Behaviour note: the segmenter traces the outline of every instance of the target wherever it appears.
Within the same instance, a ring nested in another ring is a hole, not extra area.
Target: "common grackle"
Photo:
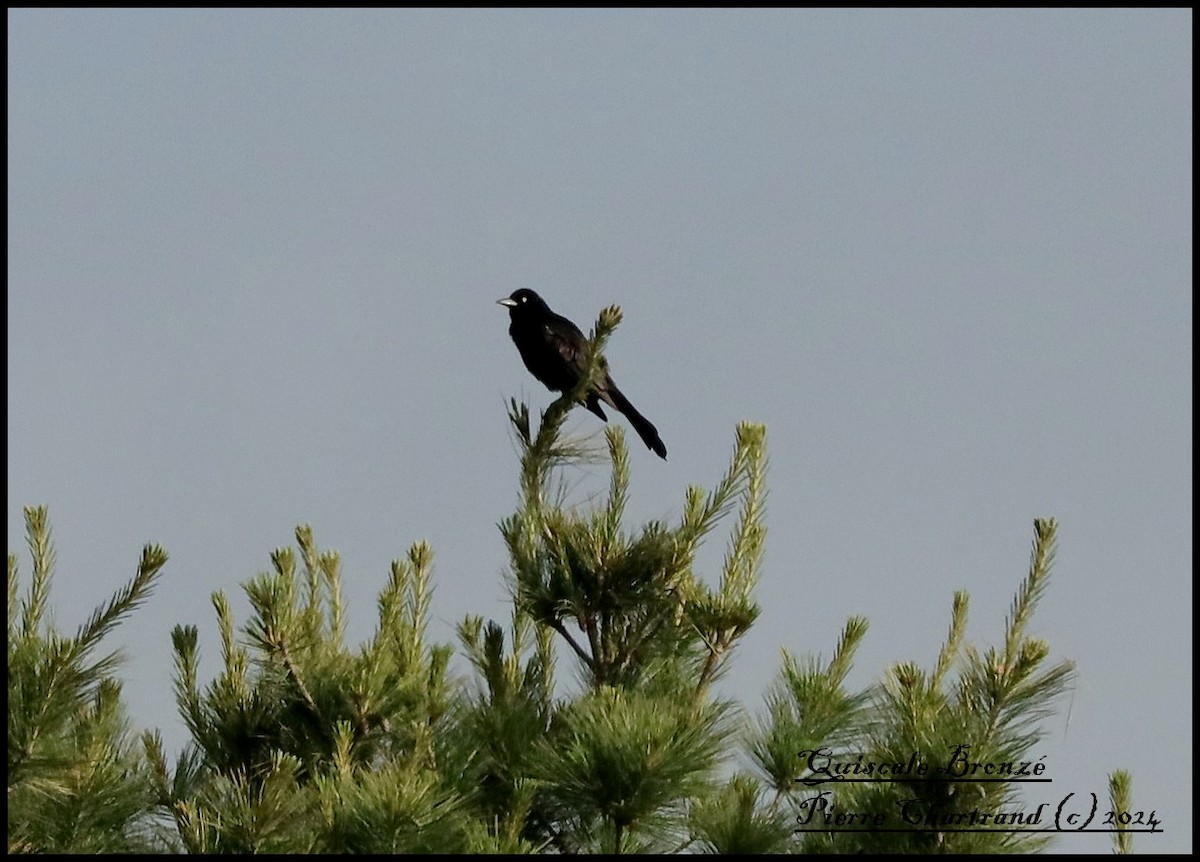
[[[549,389],[561,392],[571,391],[586,371],[587,339],[576,325],[566,318],[553,312],[542,298],[532,290],[522,288],[497,302],[509,309],[511,323],[508,331],[528,370]],[[602,383],[591,388],[585,395],[586,407],[605,422],[607,418],[600,405],[602,401],[625,415],[635,430],[648,447],[665,460],[666,448],[654,425],[637,411],[606,372]]]

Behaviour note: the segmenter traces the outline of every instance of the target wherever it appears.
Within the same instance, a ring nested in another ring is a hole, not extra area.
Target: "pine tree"
[[[1049,716],[1074,675],[1074,665],[1065,661],[1047,665],[1049,644],[1025,634],[1034,610],[1046,588],[1055,551],[1057,524],[1052,519],[1036,521],[1030,569],[1012,604],[1001,647],[981,651],[964,643],[969,598],[962,592],[955,594],[948,635],[931,672],[910,661],[893,666],[880,685],[852,694],[843,686],[854,652],[866,631],[866,621],[857,617],[848,623],[831,662],[801,664],[786,653],[778,682],[768,698],[768,719],[761,723],[750,745],[758,772],[774,791],[773,806],[785,805],[802,825],[798,849],[815,852],[926,852],[983,853],[1033,851],[1046,845],[1047,835],[1008,830],[1011,825],[978,818],[999,813],[1025,815],[1017,781],[1042,735],[1038,723]],[[916,757],[930,768],[928,775],[908,774],[893,782],[855,783],[828,780],[831,764],[906,764]],[[837,816],[849,812],[869,819],[845,824]],[[893,830],[862,828],[864,822],[884,825]]]
[[[760,611],[752,598],[762,551],[765,456],[763,427],[747,424],[739,427],[733,460],[712,492],[689,488],[681,521],[673,527],[655,520],[632,532],[623,525],[629,485],[629,462],[622,430],[614,425],[606,429],[607,459],[611,466],[607,495],[596,506],[569,505],[558,472],[564,465],[595,458],[585,445],[561,436],[563,419],[601,369],[602,346],[621,318],[618,308],[603,311],[589,339],[588,373],[544,412],[535,434],[527,405],[511,403],[509,414],[521,450],[519,507],[499,525],[509,552],[514,609],[510,654],[505,653],[501,626],[469,618],[460,629],[460,639],[477,672],[477,686],[463,720],[479,753],[472,765],[487,810],[502,823],[524,820],[521,835],[534,846],[562,852],[666,851],[689,845],[688,810],[718,785],[718,770],[733,749],[735,705],[712,696],[711,685]],[[738,517],[717,588],[708,587],[694,570],[696,551],[718,520],[737,508]],[[571,658],[582,680],[582,691],[555,698],[555,645]]]
[[[220,591],[212,596],[221,629],[223,672],[201,692],[198,680],[198,635],[194,626],[174,629],[177,699],[193,739],[171,775],[157,737],[146,737],[161,803],[175,820],[183,849],[192,852],[332,852],[401,853],[514,851],[520,844],[492,838],[468,808],[466,799],[446,776],[462,770],[443,768],[441,737],[447,730],[454,695],[446,668],[451,649],[425,642],[430,600],[432,552],[423,542],[412,546],[406,559],[393,561],[390,578],[379,598],[379,622],[373,637],[356,651],[346,647],[338,555],[317,550],[310,527],[302,526],[295,532],[304,571],[298,573],[296,555],[286,547],[272,554],[273,571],[251,580],[245,588],[253,613],[238,640],[228,599]]]
[[[27,540],[34,564],[29,590],[20,597],[16,554],[8,555],[8,848],[10,853],[142,853],[157,847],[152,811],[153,796],[148,770],[132,738],[121,697],[121,686],[114,676],[121,659],[117,652],[96,656],[103,639],[149,595],[168,557],[159,546],[146,545],[134,577],[69,637],[60,634],[50,621],[49,602],[55,560],[46,507],[24,509]]]
[[[811,784],[826,763],[903,763],[913,755],[930,764],[1015,763],[1032,758],[1041,727],[1074,677],[1070,662],[1049,662],[1049,644],[1027,634],[1034,609],[1047,587],[1058,532],[1054,520],[1037,520],[1029,572],[1016,593],[999,647],[980,649],[965,643],[968,596],[955,594],[947,639],[929,671],[912,661],[893,665],[879,684],[852,691],[847,682],[868,621],[850,618],[828,662],[787,653],[757,720],[713,689],[760,610],[754,599],[765,539],[765,429],[739,424],[730,465],[711,491],[688,487],[678,522],[626,526],[630,466],[621,427],[608,426],[603,456],[561,432],[566,415],[601,369],[600,351],[621,318],[615,306],[603,311],[589,339],[588,374],[542,413],[535,433],[528,406],[512,401],[508,413],[520,450],[518,505],[499,525],[508,553],[513,610],[507,625],[468,616],[457,629],[471,677],[461,681],[450,674],[451,647],[428,641],[433,551],[420,542],[394,563],[380,595],[376,631],[359,647],[347,646],[338,555],[318,550],[310,527],[297,527],[296,545],[271,554],[271,569],[244,584],[252,614],[239,630],[224,592],[212,595],[220,631],[222,671],[205,687],[199,682],[199,630],[183,625],[173,630],[176,699],[192,738],[170,767],[158,733],[143,733],[141,750],[133,746],[113,674],[118,656],[92,657],[100,639],[147,596],[167,554],[147,545],[136,576],[69,639],[46,622],[53,555],[44,508],[25,510],[34,575],[27,595],[19,599],[15,556],[9,555],[9,852],[130,852],[143,851],[316,853],[641,852],[1020,852],[1042,848],[1045,836],[997,829],[965,833],[955,827],[972,814],[1020,808],[1016,782],[973,782],[967,773],[936,782],[912,775],[893,782]],[[609,464],[608,492],[584,503],[570,503],[565,468],[601,459]],[[695,560],[702,541],[731,514],[734,520],[721,569],[707,579]],[[1113,811],[1129,812],[1129,776],[1116,771],[1109,782]],[[848,812],[902,829],[849,831],[838,818]],[[575,673],[573,686],[556,678],[563,657]],[[1129,853],[1130,833],[1119,832],[1113,845]]]

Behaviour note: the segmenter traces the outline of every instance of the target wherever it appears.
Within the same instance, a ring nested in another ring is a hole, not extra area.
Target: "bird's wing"
[[[586,364],[586,340],[581,331],[572,323],[564,318],[558,318],[545,321],[542,326],[545,342],[561,356],[566,366],[577,376],[585,372]]]

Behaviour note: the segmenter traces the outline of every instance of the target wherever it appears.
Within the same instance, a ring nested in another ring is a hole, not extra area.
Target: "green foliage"
[[[799,751],[827,750],[828,760],[844,763],[906,763],[915,754],[932,768],[954,766],[947,780],[928,780],[932,775],[885,783],[826,783],[812,789],[803,784],[786,795],[800,817],[819,809],[881,816],[890,827],[911,828],[894,835],[881,831],[814,831],[805,833],[799,847],[814,852],[1009,852],[1037,850],[1046,843],[1045,835],[997,830],[976,832],[954,831],[953,827],[969,821],[972,812],[1021,812],[1021,801],[1014,781],[974,782],[964,772],[963,763],[998,764],[1031,760],[1031,750],[1041,737],[1038,721],[1051,714],[1059,696],[1068,688],[1074,671],[1069,661],[1048,665],[1049,645],[1025,634],[1034,609],[1045,590],[1054,554],[1057,524],[1052,520],[1037,520],[1029,573],[1019,588],[1007,620],[1002,649],[979,650],[963,643],[968,603],[966,593],[956,594],[947,638],[931,673],[910,662],[894,665],[881,684],[853,698],[840,691],[841,674],[832,672],[844,650],[840,649],[826,675],[796,675],[786,660],[782,683],[769,703],[772,719],[752,745],[760,769],[782,794],[784,748],[774,737],[782,736]],[[900,814],[905,809],[919,822],[910,824]],[[826,822],[818,816],[808,824],[818,828]],[[849,626],[842,645],[853,643]]]
[[[157,772],[159,797],[176,822],[184,848],[191,852],[428,852],[433,848],[497,846],[460,812],[464,800],[439,769],[438,735],[445,729],[455,693],[446,675],[450,649],[425,643],[431,590],[432,553],[424,543],[412,546],[405,560],[396,560],[378,602],[378,625],[372,639],[354,651],[345,644],[338,555],[317,550],[310,527],[296,530],[299,557],[287,547],[272,554],[273,570],[249,581],[245,588],[253,613],[238,641],[228,599],[219,591],[212,597],[221,630],[223,670],[202,692],[198,682],[198,636],[195,627],[175,628],[176,697],[194,740],[171,777],[156,738],[145,742]]]
[[[558,813],[560,820],[574,823],[574,833],[585,841],[572,849],[617,852],[633,849],[625,843],[632,829],[642,829],[636,849],[664,849],[663,838],[671,835],[675,808],[709,790],[716,767],[728,750],[728,704],[692,704],[678,700],[665,702],[656,696],[607,687],[588,693],[559,711],[557,732],[542,740],[536,753],[534,777],[541,781],[550,808]],[[597,847],[587,839],[593,836],[601,838]]]
[[[16,554],[8,556],[8,852],[65,853],[139,852],[152,848],[151,789],[148,772],[132,742],[121,699],[121,685],[112,676],[121,660],[117,652],[95,655],[103,638],[148,597],[168,557],[159,546],[145,546],[135,576],[68,638],[59,633],[47,618],[54,557],[46,508],[24,509],[28,545],[34,562],[30,589],[20,597]]]
[[[536,746],[548,734],[554,712],[554,656],[550,628],[534,628],[527,617],[518,613],[513,620],[512,653],[505,655],[503,629],[493,622],[484,627],[480,617],[468,617],[459,627],[459,636],[477,676],[473,691],[461,701],[454,726],[446,740],[462,754],[458,759],[466,764],[462,773],[463,791],[472,793],[484,819],[509,835],[526,835],[537,845],[545,840],[536,828],[526,826],[534,796],[534,783],[531,778],[537,759]]]
[[[114,673],[117,655],[94,656],[100,640],[145,598],[167,555],[148,545],[135,578],[67,639],[46,623],[53,555],[44,509],[25,510],[34,575],[27,594],[19,597],[15,556],[9,556],[9,852],[383,853],[654,852],[1008,852],[1040,849],[1039,834],[939,829],[974,810],[996,812],[1021,806],[1014,782],[929,781],[913,775],[891,783],[831,781],[815,787],[797,780],[819,777],[819,763],[1014,762],[1031,758],[1040,730],[1074,675],[1069,662],[1049,663],[1049,644],[1028,634],[1030,619],[1047,586],[1057,538],[1054,520],[1037,520],[1029,571],[1016,593],[999,646],[979,649],[965,642],[968,596],[955,594],[946,640],[928,671],[913,661],[895,664],[877,685],[854,691],[847,682],[868,622],[849,618],[829,661],[782,653],[780,672],[754,721],[712,689],[761,610],[754,600],[765,540],[765,429],[747,422],[738,426],[731,462],[711,490],[688,487],[678,521],[625,525],[631,467],[621,427],[607,427],[605,456],[562,434],[565,417],[603,367],[602,347],[621,319],[618,307],[601,313],[589,340],[587,375],[546,409],[535,434],[528,405],[511,402],[509,415],[520,449],[519,504],[499,525],[507,549],[513,608],[508,627],[470,615],[457,628],[470,677],[454,681],[448,671],[451,648],[428,642],[433,552],[421,542],[393,564],[377,601],[378,625],[365,644],[347,645],[339,557],[319,550],[307,525],[296,529],[296,545],[271,554],[271,569],[244,583],[251,613],[239,630],[226,594],[211,596],[220,630],[221,671],[204,686],[199,679],[200,635],[191,625],[174,628],[175,695],[192,739],[170,766],[157,733],[143,733],[141,751],[131,745]],[[902,826],[896,812],[913,798],[935,821],[896,832],[839,829],[834,813],[852,812]],[[571,505],[563,468],[601,460],[611,466],[605,495]],[[719,572],[697,571],[699,545],[727,515],[733,523]],[[1129,810],[1129,775],[1117,771],[1109,786],[1115,811]],[[576,673],[574,690],[555,678],[560,650]],[[1128,832],[1113,836],[1119,852],[1131,850]],[[739,753],[751,771],[732,771]]]
[[[570,506],[557,471],[566,464],[595,457],[583,443],[561,438],[566,411],[579,402],[592,375],[602,373],[601,347],[620,319],[619,308],[602,312],[589,341],[589,370],[575,391],[563,393],[543,414],[535,435],[527,405],[512,403],[509,414],[521,450],[520,501],[517,510],[499,524],[509,552],[514,602],[514,651],[504,658],[502,629],[470,619],[459,635],[481,679],[468,715],[478,733],[476,766],[488,809],[501,818],[511,817],[508,799],[528,806],[522,835],[534,845],[564,852],[667,850],[688,843],[687,809],[712,791],[716,770],[733,751],[733,706],[713,699],[708,690],[760,611],[752,596],[762,558],[765,487],[765,432],[761,425],[741,424],[730,466],[712,492],[688,488],[681,520],[674,527],[654,520],[633,531],[623,525],[629,490],[629,458],[620,426],[606,428],[607,460],[611,467],[607,494],[592,505]],[[695,556],[702,539],[735,507],[739,512],[716,589],[708,586],[695,572]],[[557,704],[553,701],[551,637],[571,654],[584,683],[584,692]],[[536,633],[537,651],[528,651],[529,630]]]
[[[766,804],[758,781],[751,775],[739,772],[723,788],[699,800],[690,811],[689,828],[702,852],[736,855],[776,853],[788,852],[793,846],[793,818],[778,806]]]
[[[814,660],[800,662],[785,650],[780,675],[766,698],[767,718],[761,721],[748,742],[749,752],[760,773],[775,795],[776,800],[792,792],[797,775],[798,752],[829,746],[846,748],[860,739],[867,717],[865,708],[870,698],[869,692],[850,693],[843,686],[852,665],[853,656],[865,635],[868,625],[864,618],[856,617],[847,622],[831,661],[826,666]]]
[[[606,502],[590,509],[564,506],[551,490],[552,469],[570,452],[581,451],[580,444],[558,444],[557,432],[564,411],[579,395],[569,391],[549,406],[537,436],[530,435],[528,407],[512,405],[509,415],[522,447],[522,500],[519,510],[499,525],[509,551],[518,610],[539,625],[553,629],[576,656],[592,686],[641,684],[664,664],[695,663],[695,684],[698,692],[711,684],[728,654],[757,618],[759,609],[751,597],[761,561],[765,529],[762,520],[765,491],[765,429],[747,422],[739,426],[734,457],[724,477],[708,495],[696,486],[688,489],[682,521],[674,528],[653,520],[634,534],[621,528],[629,484],[628,459],[622,430],[614,425],[605,430],[612,469]],[[717,590],[712,590],[694,575],[693,567],[700,540],[739,502],[740,511]],[[602,316],[592,342],[604,336]]]
[[[1124,855],[1133,853],[1132,836],[1123,820],[1122,815],[1128,814],[1132,809],[1131,795],[1132,785],[1132,777],[1126,770],[1115,770],[1109,777],[1110,809],[1115,815],[1115,824],[1116,830],[1113,834],[1114,853]]]

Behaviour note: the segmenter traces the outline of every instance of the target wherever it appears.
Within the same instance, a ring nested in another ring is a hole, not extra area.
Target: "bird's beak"
[[[499,304],[508,307],[515,307],[518,303],[510,297],[506,297],[501,299],[497,300],[497,304]]]

